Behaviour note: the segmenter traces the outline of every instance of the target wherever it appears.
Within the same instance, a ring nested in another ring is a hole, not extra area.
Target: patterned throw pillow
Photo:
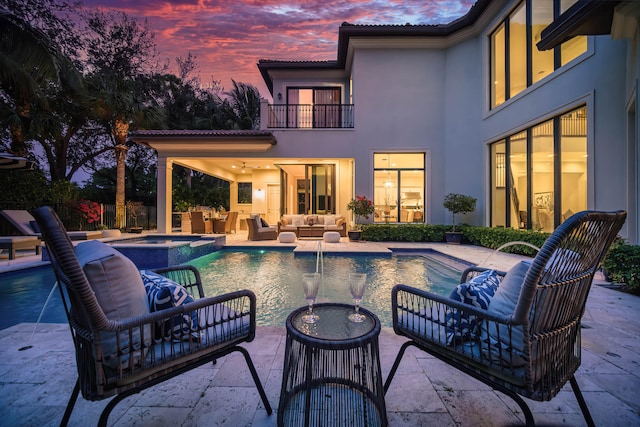
[[[451,299],[475,306],[482,309],[488,309],[491,299],[494,295],[500,283],[500,278],[495,270],[486,270],[465,283],[456,286],[449,296]],[[453,310],[449,308],[445,313],[447,340],[447,345],[454,345],[462,341],[467,340],[476,335],[479,326],[476,316],[459,310]]]
[[[195,301],[193,297],[184,287],[173,281],[165,277],[148,270],[141,270],[140,273],[146,290],[150,313],[186,304]],[[164,334],[165,338],[171,336],[177,340],[198,338],[198,334],[190,331],[197,331],[198,325],[198,315],[196,311],[175,316],[173,321],[167,320],[162,324],[156,325],[156,334],[158,339]]]

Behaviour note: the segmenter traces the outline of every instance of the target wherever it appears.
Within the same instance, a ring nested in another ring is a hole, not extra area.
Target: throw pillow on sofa
[[[83,269],[94,292],[98,303],[108,319],[115,321],[121,321],[145,315],[149,313],[144,285],[136,267],[134,263],[112,247],[97,240],[91,240],[77,245],[75,251],[79,264]],[[128,331],[120,332],[119,338],[120,344],[119,350],[116,332],[100,332],[105,364],[115,369],[125,369],[130,362],[130,356],[134,358],[133,363],[137,364],[139,360],[145,356],[147,345],[141,346],[140,329],[134,328],[130,344]],[[150,338],[151,333],[150,326],[146,325],[143,331],[145,337]],[[119,351],[125,353],[118,358]]]

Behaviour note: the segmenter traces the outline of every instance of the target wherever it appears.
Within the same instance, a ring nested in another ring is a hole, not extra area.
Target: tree
[[[50,110],[49,100],[53,92],[64,93],[77,93],[82,90],[81,76],[72,62],[64,53],[57,41],[64,40],[68,51],[73,51],[76,40],[66,23],[53,11],[60,11],[60,6],[55,7],[48,1],[49,8],[43,7],[41,0],[32,0],[19,2],[3,0],[0,4],[0,91],[0,118],[5,129],[9,129],[11,151],[23,156],[28,154],[28,139],[35,133],[31,127],[36,113],[47,114]],[[50,32],[41,31],[34,24],[45,25]]]
[[[260,95],[258,89],[252,85],[237,82],[232,79],[233,86],[233,90],[226,93],[230,98],[229,102],[235,114],[235,120],[239,129],[259,129],[260,123]]]
[[[147,92],[143,82],[143,76],[151,74],[157,54],[153,37],[146,21],[142,26],[122,13],[110,13],[96,12],[88,16],[88,26],[95,35],[87,44],[88,62],[92,71],[88,79],[93,98],[93,112],[98,122],[107,129],[113,140],[113,146],[116,162],[116,227],[122,228],[126,227],[125,206],[125,164],[129,148],[127,137],[129,131],[147,126],[161,126],[163,115],[155,101]]]

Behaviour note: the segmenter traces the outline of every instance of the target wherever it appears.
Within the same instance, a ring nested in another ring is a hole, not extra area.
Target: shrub
[[[422,224],[368,224],[363,227],[362,239],[372,241],[395,241],[418,242],[445,242],[445,232],[452,230],[450,225]],[[540,249],[550,234],[540,232],[516,230],[509,228],[494,228],[464,225],[459,227],[463,233],[464,243],[495,249],[509,242],[520,241],[532,244]],[[536,251],[528,246],[520,245],[505,247],[502,251],[505,252],[535,257]]]
[[[640,246],[636,245],[629,245],[619,238],[611,247],[603,260],[602,265],[609,280],[613,282],[626,284],[629,291],[636,294],[640,294]]]

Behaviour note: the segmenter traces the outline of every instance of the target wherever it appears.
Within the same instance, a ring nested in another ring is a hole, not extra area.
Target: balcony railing
[[[354,128],[353,104],[272,104],[268,106],[268,128]]]

